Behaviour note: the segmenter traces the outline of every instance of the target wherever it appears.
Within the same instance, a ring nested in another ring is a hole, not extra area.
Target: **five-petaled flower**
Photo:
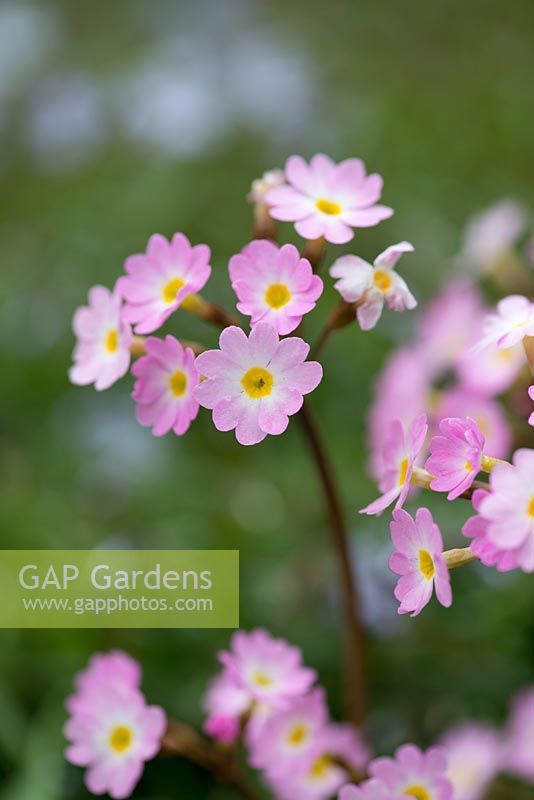
[[[481,468],[485,438],[477,423],[468,416],[465,420],[460,418],[445,418],[439,424],[440,436],[434,436],[431,440],[430,447],[431,455],[425,464],[426,468],[434,477],[430,485],[433,490],[441,492],[448,491],[448,500],[454,500],[470,487]]]
[[[357,304],[356,313],[358,321],[362,330],[369,330],[375,327],[380,318],[385,303],[389,309],[397,311],[412,310],[417,306],[417,302],[405,282],[395,270],[395,265],[404,252],[413,252],[414,248],[409,242],[401,242],[389,247],[377,257],[372,265],[355,255],[346,255],[338,258],[330,268],[330,275],[338,279],[334,286],[345,301]]]
[[[494,344],[500,348],[510,348],[522,341],[527,336],[534,336],[534,303],[522,295],[512,295],[503,299],[497,304],[496,313],[489,314],[484,320],[483,329],[483,335],[473,349],[474,352]]]
[[[453,800],[453,786],[446,776],[447,761],[445,749],[435,746],[424,753],[413,744],[406,744],[397,749],[394,758],[384,757],[373,760],[369,767],[370,774],[384,783],[392,793],[392,797],[396,799],[399,794],[417,800]]]
[[[271,189],[266,196],[271,216],[277,220],[294,221],[297,232],[304,238],[312,240],[322,237],[332,243],[339,244],[349,242],[354,236],[353,228],[374,226],[394,214],[391,208],[376,204],[381,197],[383,181],[379,174],[368,175],[361,159],[349,159],[336,164],[326,155],[316,154],[308,164],[301,156],[290,156],[285,165],[286,179],[289,185]]]

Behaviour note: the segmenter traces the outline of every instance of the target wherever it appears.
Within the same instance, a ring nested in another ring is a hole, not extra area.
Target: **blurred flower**
[[[282,169],[274,169],[269,171],[264,172],[261,178],[257,178],[252,182],[251,189],[247,197],[248,201],[255,204],[261,203],[265,203],[266,194],[272,189],[282,186],[285,182],[285,175]]]
[[[103,685],[116,688],[139,689],[141,685],[142,671],[139,663],[122,650],[113,650],[107,653],[97,653],[91,657],[88,667],[77,675],[75,679],[76,694],[66,699],[67,710],[72,713],[83,708],[87,696],[93,688],[97,689]]]
[[[95,286],[89,292],[89,305],[78,308],[73,316],[73,329],[78,340],[73,353],[74,364],[69,371],[69,377],[72,383],[79,385],[95,384],[95,388],[99,391],[107,389],[127,372],[130,362],[130,352],[131,332],[130,327],[124,319],[121,299],[116,289],[112,292],[102,286]]]
[[[462,531],[466,537],[473,539],[470,548],[485,566],[495,566],[498,571],[504,572],[517,568],[518,564],[514,552],[498,547],[489,540],[488,533],[489,521],[478,514],[469,518],[464,525]],[[472,502],[475,511],[480,512],[482,502],[484,498],[489,497],[490,493],[482,489],[474,491]]]
[[[238,739],[240,732],[240,719],[234,716],[212,716],[206,720],[203,729],[206,734],[216,740],[224,744],[230,744],[234,742]]]
[[[496,345],[500,348],[509,348],[521,342],[525,336],[534,336],[534,304],[527,298],[521,295],[512,295],[503,299],[497,304],[496,313],[489,314],[484,321],[482,336],[474,347],[473,353],[491,345]]]
[[[137,333],[150,333],[161,327],[168,317],[182,305],[187,298],[201,290],[209,279],[211,273],[210,258],[210,248],[204,244],[192,246],[184,233],[175,233],[170,242],[163,235],[155,234],[150,237],[146,253],[133,255],[126,259],[125,268],[127,274],[119,279],[118,284],[119,291],[125,299],[124,317],[134,325]]]
[[[357,786],[353,785],[348,785],[342,788],[338,796],[338,800],[403,800],[401,795],[394,796],[386,785],[381,781],[375,779],[371,779],[362,783]]]
[[[320,277],[314,275],[309,261],[301,257],[295,246],[287,244],[279,248],[268,240],[257,240],[247,245],[240,254],[235,255],[230,259],[229,270],[232,286],[239,300],[237,307],[240,312],[251,317],[251,327],[262,321],[270,323],[280,335],[288,334],[297,328],[305,314],[313,309],[323,290],[323,283]]]
[[[358,304],[356,312],[359,324],[362,330],[369,330],[375,327],[382,313],[384,303],[391,309],[397,311],[411,310],[418,305],[405,282],[395,271],[395,265],[404,252],[413,252],[413,246],[406,241],[389,247],[376,258],[373,266],[357,256],[347,255],[336,260],[329,271],[331,276],[339,279],[334,286],[346,302]]]
[[[493,396],[503,393],[512,387],[525,364],[525,354],[521,344],[514,347],[503,349],[489,347],[475,353],[468,351],[460,358],[457,364],[458,379],[463,387],[477,394]]]
[[[533,757],[534,731],[534,688],[528,688],[514,698],[506,729],[503,761],[505,769],[512,774],[517,776],[530,783],[534,783],[534,761]]]
[[[527,216],[524,207],[514,200],[504,199],[472,218],[467,227],[465,232],[462,250],[460,257],[462,261],[473,267],[480,273],[485,273],[491,270],[505,253],[515,245],[527,225]]]
[[[303,405],[303,396],[314,390],[322,379],[322,367],[317,361],[305,362],[310,347],[301,338],[293,337],[280,341],[275,328],[267,323],[259,322],[253,329],[248,338],[241,328],[234,326],[228,327],[221,333],[219,341],[220,349],[204,352],[196,359],[196,366],[200,373],[208,378],[196,388],[195,395],[201,406],[213,410],[213,419],[216,429],[223,431],[235,429],[238,442],[244,445],[251,445],[262,441],[267,434],[280,435],[286,430],[289,416],[298,412]]]
[[[464,420],[460,418],[445,418],[439,424],[439,429],[442,435],[433,437],[430,444],[431,455],[427,461],[425,467],[434,477],[429,486],[435,491],[448,491],[448,500],[454,500],[471,486],[478,472],[480,472],[485,439],[480,429],[475,421],[468,417]]]
[[[382,495],[359,512],[373,515],[381,513],[393,502],[397,500],[395,508],[400,508],[404,504],[410,488],[410,483],[415,463],[424,443],[428,429],[426,414],[421,414],[412,421],[406,432],[399,420],[394,420],[391,424],[389,430],[389,437],[386,441],[383,448],[383,469],[379,484]]]
[[[528,392],[530,399],[534,401],[534,385],[530,386]],[[534,411],[530,414],[529,421],[529,425],[534,426]]]
[[[446,776],[447,763],[445,749],[435,746],[424,753],[412,744],[406,744],[397,749],[394,758],[385,757],[376,759],[369,764],[369,771],[371,776],[383,781],[392,792],[410,796],[420,800],[453,800],[453,788]]]
[[[395,589],[395,597],[400,603],[398,614],[412,612],[411,616],[417,616],[430,600],[434,587],[439,603],[448,608],[452,603],[452,597],[449,573],[442,556],[443,544],[441,533],[429,510],[425,508],[419,508],[416,513],[415,520],[404,509],[396,509],[393,513],[393,520],[390,524],[391,538],[396,549],[390,557],[389,566],[394,573],[401,576]]]
[[[152,427],[154,436],[162,436],[171,430],[178,435],[184,434],[198,414],[199,405],[194,396],[193,391],[200,381],[200,376],[195,367],[195,355],[190,348],[183,348],[179,341],[169,334],[163,339],[149,337],[145,343],[146,355],[140,358],[132,367],[132,372],[137,378],[132,395],[136,403],[136,415],[140,425]]]
[[[383,182],[381,176],[375,174],[367,176],[363,162],[358,159],[348,159],[336,165],[327,155],[319,154],[314,156],[309,164],[301,156],[292,156],[287,160],[285,169],[286,179],[290,185],[272,189],[266,196],[272,218],[295,222],[296,231],[304,238],[313,239],[323,237],[328,241],[338,244],[350,241],[354,235],[351,227],[366,227],[373,226],[393,215],[393,209],[375,204],[381,195]]]
[[[496,731],[490,727],[469,723],[450,731],[440,742],[447,752],[447,775],[453,786],[455,800],[480,800],[483,796],[485,791],[499,771],[502,753],[502,743],[500,737]]]
[[[251,693],[245,689],[234,680],[226,670],[212,680],[204,698],[203,706],[208,715],[204,727],[205,733],[218,740],[226,743],[237,740],[240,730],[240,721],[244,714],[252,710],[253,699]]]
[[[479,427],[485,438],[485,454],[497,458],[504,458],[508,456],[512,440],[511,430],[502,407],[496,400],[465,390],[460,385],[442,392],[433,414],[436,420],[452,417],[464,418],[469,417],[473,419]]]

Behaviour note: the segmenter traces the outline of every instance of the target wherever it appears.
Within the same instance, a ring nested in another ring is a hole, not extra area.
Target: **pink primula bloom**
[[[506,729],[503,759],[506,771],[532,784],[534,783],[534,762],[533,755],[534,733],[534,688],[530,687],[515,697]]]
[[[462,250],[459,257],[460,261],[473,267],[482,274],[497,266],[499,261],[516,243],[528,224],[528,216],[524,207],[512,199],[504,199],[479,213],[470,220],[466,228]]]
[[[362,783],[357,786],[353,785],[348,785],[342,788],[338,796],[338,800],[406,800],[406,795],[396,794],[392,794],[391,790],[381,781],[373,778]]]
[[[520,344],[510,348],[501,349],[488,347],[478,352],[467,351],[459,360],[457,366],[458,377],[462,387],[469,391],[491,397],[505,392],[512,387],[525,364],[525,352]]]
[[[457,386],[442,392],[434,412],[435,421],[454,417],[463,418],[470,417],[475,421],[485,437],[485,454],[497,458],[506,458],[509,454],[512,438],[512,432],[501,404],[495,400],[465,390]]]
[[[203,727],[204,732],[209,736],[224,744],[230,744],[234,742],[239,738],[240,730],[240,721],[238,718],[229,716],[225,717],[219,716],[217,717],[211,717],[207,719]]]
[[[375,327],[380,318],[385,303],[389,309],[397,311],[412,310],[417,306],[417,302],[403,279],[395,272],[395,265],[404,252],[413,252],[413,246],[405,241],[389,247],[376,258],[373,266],[356,255],[345,255],[336,260],[329,271],[331,276],[338,279],[334,286],[347,303],[358,303],[356,312],[358,321],[362,330],[369,330]]]
[[[285,708],[290,701],[308,692],[317,677],[315,671],[302,665],[302,651],[283,640],[274,638],[265,630],[257,629],[250,632],[238,631],[232,636],[230,651],[221,651],[219,657],[231,680],[238,686],[248,692],[255,701],[277,708]]]
[[[454,793],[454,800],[480,800],[489,786],[500,770],[502,753],[502,742],[498,733],[490,727],[471,723],[452,730],[443,738],[441,743],[447,752],[447,776],[453,785]]]
[[[439,430],[442,435],[433,437],[430,444],[431,455],[427,461],[425,467],[434,477],[430,485],[433,490],[439,492],[448,491],[448,500],[454,500],[471,486],[476,476],[480,472],[485,440],[483,434],[475,421],[468,417],[464,420],[460,418],[445,418],[439,424]]]
[[[316,154],[308,164],[301,156],[292,156],[287,160],[285,168],[286,179],[289,185],[273,189],[266,194],[266,202],[271,206],[270,213],[274,219],[295,222],[295,228],[303,238],[312,240],[323,237],[328,241],[337,244],[346,243],[354,237],[353,228],[374,226],[394,213],[391,208],[376,204],[381,197],[383,181],[379,174],[367,175],[363,162],[358,159],[348,159],[336,165],[327,155]]]
[[[534,385],[530,387],[529,388],[528,392],[530,399],[534,401]],[[529,422],[529,425],[534,426],[534,410],[530,415],[528,422]]]
[[[447,762],[445,749],[439,747],[435,747],[423,752],[413,744],[406,744],[397,749],[394,758],[382,757],[371,762],[369,769],[371,776],[383,781],[396,798],[396,793],[421,800],[453,800],[453,786],[446,776]]]
[[[94,383],[95,389],[99,391],[107,389],[127,372],[130,362],[130,345],[132,336],[130,327],[125,320],[120,297],[116,290],[112,292],[103,286],[95,286],[89,292],[89,305],[77,309],[73,318],[73,327],[77,340],[73,355],[74,363],[69,372],[69,377],[72,383],[79,385]]]
[[[439,602],[446,607],[450,607],[452,600],[449,571],[442,557],[443,541],[439,528],[434,522],[430,511],[424,507],[416,511],[415,521],[404,509],[396,509],[393,513],[393,520],[390,524],[391,535],[395,550],[389,558],[389,567],[394,573],[401,576],[395,589],[395,597],[400,603],[398,614],[411,613],[411,616],[417,616],[430,600],[434,587]]]
[[[263,440],[268,434],[279,435],[286,431],[289,416],[298,412],[303,405],[303,396],[314,390],[322,379],[322,366],[316,361],[305,362],[310,346],[297,336],[280,341],[275,328],[268,323],[260,322],[254,327],[248,338],[241,328],[231,326],[222,331],[219,341],[220,350],[212,350],[201,354],[196,361],[197,370],[207,378],[196,388],[195,395],[201,406],[213,410],[213,420],[216,428],[221,431],[235,430],[238,442],[244,445],[253,445]]]
[[[204,725],[204,731],[213,738],[227,743],[234,740],[238,737],[242,718],[251,711],[253,700],[251,693],[244,689],[225,671],[224,671],[212,680],[204,698],[203,705],[208,717]]]
[[[210,260],[210,249],[207,245],[201,244],[193,247],[183,233],[175,233],[170,242],[163,235],[155,234],[150,237],[146,253],[133,255],[126,259],[125,265],[126,275],[119,279],[118,287],[125,300],[125,317],[130,323],[135,324],[135,331],[140,334],[150,333],[160,328],[170,315],[178,309],[188,297],[200,291],[209,279],[211,273]]]
[[[140,358],[131,368],[136,380],[132,396],[136,403],[136,414],[140,425],[152,427],[152,431],[155,436],[162,436],[171,430],[178,435],[184,434],[198,414],[199,405],[194,395],[194,390],[200,381],[200,376],[195,366],[195,355],[190,348],[183,348],[179,341],[170,334],[163,339],[149,337],[146,341],[146,355]]]
[[[91,691],[95,686],[97,690],[104,686],[120,689],[139,689],[141,685],[142,671],[139,663],[125,652],[121,650],[113,650],[106,653],[97,653],[93,655],[87,668],[79,673],[75,679],[76,694],[66,699],[66,707],[70,714],[81,709],[90,701]]]
[[[229,264],[229,270],[232,286],[239,300],[237,307],[240,312],[251,317],[251,327],[262,321],[272,324],[280,335],[286,335],[297,328],[305,314],[312,310],[322,293],[323,285],[322,279],[315,275],[308,260],[300,257],[298,250],[291,244],[284,245],[280,248],[266,240],[257,240],[247,245],[241,253],[232,257]]]
[[[465,536],[473,540],[470,546],[471,550],[486,567],[495,566],[497,570],[503,572],[512,570],[518,567],[517,559],[513,551],[508,550],[498,547],[488,539],[488,532],[489,522],[478,513],[474,516],[469,518],[464,525],[462,531]],[[476,512],[480,512],[482,501],[491,494],[483,489],[478,489],[473,493],[472,504]]]
[[[491,491],[481,499],[479,506],[480,516],[488,523],[486,533],[487,540],[499,549],[513,554],[520,568],[527,572],[534,572],[534,449],[518,449],[513,456],[513,464],[504,463],[496,465],[490,475],[489,482]]]
[[[371,515],[380,514],[396,500],[395,508],[400,508],[404,503],[409,492],[411,479],[416,460],[422,449],[428,429],[426,414],[421,414],[414,419],[406,432],[399,420],[395,420],[390,424],[389,437],[384,444],[383,453],[383,471],[379,484],[379,488],[383,495],[359,512]]]
[[[273,169],[263,173],[262,177],[255,179],[252,183],[250,192],[247,196],[247,200],[251,203],[257,204],[261,204],[265,203],[265,197],[270,190],[278,187],[284,185],[285,181],[285,173],[279,169]]]
[[[500,348],[510,348],[522,341],[525,336],[534,336],[534,303],[524,296],[518,295],[512,295],[503,299],[498,303],[496,311],[486,317],[483,327],[483,335],[473,349],[475,352],[491,345],[495,345]]]

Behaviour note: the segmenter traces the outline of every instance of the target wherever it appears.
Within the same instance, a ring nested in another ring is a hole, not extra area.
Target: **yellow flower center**
[[[291,293],[286,284],[271,284],[265,292],[265,301],[271,308],[278,309],[286,305],[291,299]]]
[[[527,509],[527,513],[529,516],[534,518],[534,494],[530,499]]]
[[[316,208],[320,211],[328,215],[339,215],[342,211],[342,207],[336,202],[330,200],[326,198],[319,198],[316,202]]]
[[[308,737],[308,727],[303,723],[295,725],[293,729],[288,733],[287,739],[288,743],[293,746],[298,746],[302,744]]]
[[[399,469],[399,475],[398,484],[403,486],[406,481],[409,463],[409,459],[407,457],[401,461]]]
[[[392,288],[393,280],[390,274],[383,270],[375,269],[374,271],[373,280],[375,287],[382,292],[385,292]]]
[[[179,278],[174,278],[166,284],[163,289],[162,294],[164,302],[169,304],[174,302],[176,300],[176,296],[179,290],[185,285],[185,281]]]
[[[325,754],[316,759],[311,768],[309,774],[311,778],[315,779],[319,779],[324,776],[325,772],[330,768],[332,762],[330,757]]]
[[[257,671],[259,672],[254,673],[252,680],[253,680],[253,683],[262,688],[267,688],[271,686],[273,682],[271,678],[267,674]]]
[[[431,580],[435,573],[435,568],[433,560],[431,554],[426,550],[421,549],[419,552],[419,568],[426,580]]]
[[[241,381],[242,385],[249,397],[256,399],[260,399],[271,394],[274,381],[274,376],[267,370],[261,367],[253,367],[244,374]]]
[[[109,331],[106,337],[105,342],[105,348],[109,353],[113,353],[117,351],[119,343],[119,335],[117,330],[115,329]]]
[[[414,785],[403,790],[403,794],[417,799],[415,800],[432,800],[431,796],[427,789],[420,785]]]
[[[468,472],[472,472],[474,469],[473,465],[468,461],[466,461],[464,465],[464,469]]]
[[[114,728],[109,737],[109,745],[116,753],[123,754],[131,748],[133,741],[133,733],[131,729],[123,725],[119,725]]]
[[[181,397],[185,395],[187,388],[187,375],[181,370],[177,370],[169,377],[168,382],[169,386],[173,395],[177,397]]]

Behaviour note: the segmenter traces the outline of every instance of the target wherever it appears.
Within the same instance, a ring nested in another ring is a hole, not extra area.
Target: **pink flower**
[[[191,349],[182,347],[179,341],[168,334],[164,339],[149,337],[146,341],[146,355],[140,358],[132,367],[132,372],[137,378],[132,395],[136,403],[136,413],[139,423],[144,426],[151,426],[155,436],[161,436],[172,430],[178,435],[184,434],[198,414],[199,405],[194,395],[194,390],[200,381],[200,376],[195,367],[195,355]]]
[[[483,434],[475,421],[468,417],[464,420],[459,418],[445,418],[439,424],[439,429],[442,435],[433,437],[430,444],[431,455],[425,464],[426,468],[434,477],[430,485],[434,491],[448,491],[448,500],[453,500],[459,496],[471,486],[476,476],[480,472],[485,441]]]
[[[411,310],[418,305],[405,282],[395,271],[395,265],[404,252],[413,252],[413,245],[407,242],[401,242],[389,247],[376,258],[373,266],[356,255],[345,255],[335,261],[329,271],[331,276],[338,279],[335,287],[346,302],[359,304],[356,311],[361,330],[369,330],[375,327],[382,313],[384,303],[391,309],[397,311]]]
[[[127,372],[130,362],[130,354],[131,332],[130,327],[124,320],[124,313],[121,309],[121,300],[116,290],[112,292],[102,286],[95,286],[89,292],[89,305],[78,308],[73,316],[73,328],[78,340],[73,353],[74,365],[70,368],[69,377],[72,383],[79,385],[94,383],[95,389],[99,391],[107,389]]]
[[[458,378],[463,388],[472,392],[489,396],[494,396],[507,391],[515,382],[525,363],[525,354],[522,345],[516,345],[515,347],[503,349],[489,347],[475,353],[468,351],[461,357],[457,364]]]
[[[381,781],[374,779],[370,779],[357,786],[349,785],[343,787],[338,795],[338,800],[406,800],[406,795],[393,795],[386,785]]]
[[[245,714],[251,711],[253,700],[252,695],[232,678],[225,670],[212,680],[204,698],[203,704],[204,710],[209,714],[203,728],[207,734],[216,739],[227,743],[236,739],[240,730],[241,720]]]
[[[275,328],[267,323],[259,322],[248,337],[239,327],[231,326],[222,331],[219,341],[220,350],[212,350],[201,354],[196,361],[197,370],[207,378],[195,389],[195,396],[202,406],[213,410],[213,420],[216,428],[221,431],[236,430],[237,441],[245,446],[261,442],[268,434],[279,435],[286,430],[289,416],[298,412],[303,405],[303,396],[314,390],[322,379],[322,366],[317,362],[305,362],[310,347],[301,339],[296,337],[280,340]]]
[[[247,197],[248,201],[255,204],[265,203],[265,197],[270,190],[281,186],[285,183],[285,175],[283,171],[279,169],[273,169],[263,173],[262,177],[255,179],[252,183],[251,190]]]
[[[489,521],[478,514],[469,518],[464,525],[462,531],[466,537],[473,539],[470,548],[473,552],[486,567],[495,566],[497,570],[503,572],[518,568],[517,558],[513,552],[498,547],[489,540],[488,533]],[[479,512],[484,498],[489,497],[490,493],[482,489],[478,489],[473,493],[472,504],[475,510]]]
[[[534,572],[534,449],[518,449],[513,456],[513,464],[498,464],[491,473],[489,479],[491,492],[481,498],[479,505],[480,516],[488,523],[485,535],[488,541],[500,550],[510,552],[525,572]]]
[[[234,684],[248,692],[254,700],[276,708],[285,708],[288,702],[308,692],[317,677],[315,671],[303,666],[300,650],[281,639],[275,639],[265,630],[257,629],[250,632],[238,631],[232,636],[230,651],[222,651],[219,655],[220,660]]]
[[[439,528],[434,522],[430,511],[424,507],[416,511],[415,521],[404,509],[396,509],[393,513],[393,520],[390,524],[391,537],[396,549],[389,558],[389,567],[394,573],[401,576],[395,589],[395,597],[400,603],[398,613],[402,614],[412,612],[410,616],[417,616],[430,600],[434,587],[439,602],[446,607],[450,607],[452,600],[449,572],[442,557],[443,541]]]
[[[504,759],[504,766],[507,771],[530,783],[534,783],[534,760],[532,756],[533,752],[534,732],[534,688],[530,687],[522,692],[514,699],[505,734]]]
[[[230,716],[219,716],[208,718],[203,727],[204,732],[211,737],[222,743],[227,744],[233,743],[239,738],[240,728],[240,722],[238,718]]]
[[[66,699],[67,710],[71,713],[83,708],[93,687],[99,688],[104,685],[120,689],[139,689],[141,685],[142,671],[139,663],[122,650],[113,650],[107,653],[97,653],[93,655],[87,668],[79,673],[75,678],[76,694]]]
[[[518,295],[512,295],[503,299],[498,303],[496,311],[485,318],[483,329],[483,335],[473,349],[474,353],[490,345],[496,345],[500,348],[510,348],[522,341],[525,336],[534,336],[534,304],[524,296]]]
[[[163,235],[155,234],[150,237],[146,253],[130,256],[125,263],[126,276],[119,279],[119,289],[126,302],[125,309],[125,318],[134,325],[137,333],[150,333],[160,328],[170,315],[180,307],[186,298],[200,291],[209,279],[211,272],[210,261],[210,248],[203,244],[192,247],[185,234],[175,233],[170,243]]]
[[[510,427],[500,403],[492,399],[465,390],[461,387],[454,387],[443,392],[435,409],[434,415],[436,420],[453,417],[463,418],[470,417],[477,423],[485,438],[485,454],[497,458],[507,458],[509,451],[512,437]]]
[[[305,258],[301,258],[296,247],[288,243],[280,248],[266,239],[252,242],[243,249],[242,253],[231,257],[229,270],[233,288],[239,300],[237,307],[240,312],[251,317],[252,327],[261,321],[270,323],[280,335],[286,335],[297,328],[305,314],[313,309],[323,290],[323,281],[314,274],[311,265]]]
[[[327,155],[316,154],[309,164],[300,156],[292,156],[286,161],[285,172],[289,185],[273,189],[266,194],[266,202],[271,206],[270,215],[277,220],[294,221],[296,230],[303,238],[312,240],[323,237],[328,241],[337,244],[345,243],[351,240],[354,234],[351,228],[374,226],[382,220],[389,218],[394,212],[391,208],[375,204],[381,196],[383,181],[379,174],[366,175],[364,163],[358,159],[348,159],[336,165]]]
[[[530,387],[529,388],[528,392],[530,399],[534,401],[534,385]],[[534,426],[534,410],[530,415],[528,422],[529,422],[529,425]]]
[[[479,272],[484,273],[489,271],[498,264],[499,260],[513,247],[527,226],[528,220],[525,209],[513,199],[503,199],[478,214],[471,219],[466,229],[460,260],[475,268]]]
[[[383,453],[383,472],[378,486],[383,495],[364,508],[359,512],[373,515],[381,513],[397,499],[395,508],[401,508],[405,501],[409,491],[411,478],[416,460],[423,446],[428,429],[426,414],[421,414],[414,419],[405,434],[403,426],[397,419],[390,424],[389,437],[384,444]]]
[[[371,776],[383,781],[392,792],[422,800],[453,800],[453,786],[446,776],[447,763],[445,749],[438,747],[431,748],[425,753],[412,744],[406,744],[397,749],[394,758],[383,757],[372,761],[369,767]]]
[[[478,800],[483,797],[486,790],[500,769],[502,750],[502,744],[499,736],[495,730],[486,726],[470,723],[450,731],[442,741],[442,745],[447,752],[447,775],[453,786],[455,800]]]

